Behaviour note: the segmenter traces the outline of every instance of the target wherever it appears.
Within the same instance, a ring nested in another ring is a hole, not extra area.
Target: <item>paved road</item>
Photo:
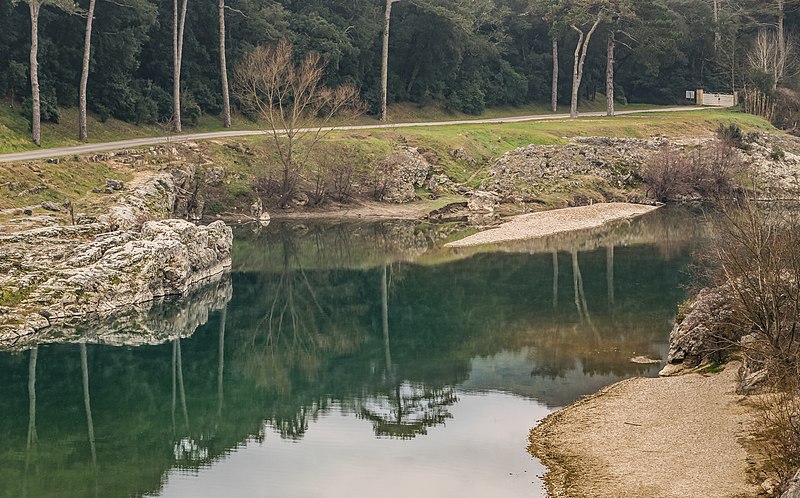
[[[222,131],[213,132],[154,137],[133,139],[102,143],[92,143],[74,146],[34,150],[30,151],[0,155],[0,163],[4,163],[110,151],[145,146],[168,143],[176,143],[212,139],[261,135],[269,132],[261,131]],[[569,114],[547,114],[485,119],[387,124],[349,126],[335,127],[336,130],[348,131],[418,127],[451,126],[456,125],[513,123],[568,119]],[[631,114],[694,111],[704,109],[701,107],[672,107],[646,110],[617,111],[617,115],[627,115]],[[598,117],[605,116],[605,112],[581,113],[581,117]],[[327,131],[335,128],[323,128]]]

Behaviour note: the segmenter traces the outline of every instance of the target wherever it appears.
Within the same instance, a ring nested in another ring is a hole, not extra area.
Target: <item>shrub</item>
[[[744,168],[736,151],[725,142],[717,140],[694,151],[679,150],[668,146],[664,147],[643,166],[640,175],[649,188],[648,192],[656,200],[660,202],[678,201],[697,196],[709,199],[717,200],[730,194],[735,188],[734,178]]]
[[[740,127],[734,124],[727,126],[721,123],[716,132],[717,138],[732,147],[746,150],[747,146],[744,134]]]
[[[732,306],[731,324],[739,331],[744,365],[743,374],[751,379],[757,376],[765,379],[766,386],[774,395],[764,398],[761,413],[764,430],[761,435],[769,455],[771,468],[784,487],[800,465],[800,336],[797,332],[800,321],[800,225],[797,218],[778,209],[770,210],[746,199],[734,208],[727,207],[723,210],[726,222],[708,253],[713,267],[709,273],[715,285],[728,288]]]

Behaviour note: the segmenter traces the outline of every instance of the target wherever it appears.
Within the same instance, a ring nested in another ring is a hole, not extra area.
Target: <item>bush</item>
[[[482,113],[485,107],[485,95],[478,82],[473,81],[465,84],[460,88],[449,95],[447,99],[447,108],[469,114],[478,115]]]
[[[800,135],[800,93],[790,89],[782,88],[777,90],[775,99],[776,103],[776,112],[774,120],[774,124],[780,128],[796,135]]]
[[[762,436],[770,461],[771,468],[784,487],[800,465],[800,336],[797,332],[800,321],[800,224],[796,216],[777,209],[771,210],[757,206],[755,202],[746,200],[734,207],[724,209],[726,222],[708,253],[713,255],[711,277],[715,286],[728,288],[732,307],[731,325],[738,329],[744,364],[742,373],[747,379],[762,378],[766,388],[773,391],[773,396],[765,397],[761,413],[764,430]]]
[[[680,201],[693,197],[701,197],[707,199],[718,200],[731,194],[736,188],[734,178],[743,170],[743,165],[735,149],[722,140],[717,140],[694,151],[686,151],[667,146],[649,160],[639,174],[648,186],[648,193],[656,200],[660,202]]]
[[[60,113],[58,107],[57,99],[54,91],[42,91],[40,94],[40,111],[41,120],[45,122],[60,123]],[[32,100],[30,97],[26,97],[23,101],[23,114],[30,120],[32,116]]]
[[[734,124],[727,126],[721,123],[716,132],[717,138],[732,147],[738,148],[746,151],[748,147],[747,145],[744,134],[740,127]]]
[[[197,126],[199,119],[202,114],[202,111],[191,92],[185,92],[181,100],[181,117],[183,121],[191,126]]]

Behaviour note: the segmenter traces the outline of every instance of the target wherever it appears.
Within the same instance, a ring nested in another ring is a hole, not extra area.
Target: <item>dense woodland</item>
[[[800,88],[796,55],[800,24],[799,0],[206,0],[96,0],[7,0],[0,0],[0,92],[22,113],[32,114],[32,18],[38,18],[36,56],[42,120],[58,120],[58,107],[79,105],[84,64],[88,110],[102,118],[113,117],[136,123],[170,122],[177,106],[184,123],[192,124],[203,114],[222,114],[226,101],[221,67],[232,69],[253,47],[290,40],[298,57],[316,50],[327,63],[327,84],[353,83],[373,114],[380,113],[382,48],[385,17],[391,12],[388,51],[388,102],[440,103],[453,110],[477,114],[489,106],[551,102],[555,53],[558,101],[564,104],[606,93],[606,80],[612,75],[616,102],[682,103],[686,90],[702,87],[709,91],[739,90],[749,86],[770,92],[779,87]],[[173,99],[177,73],[181,100]],[[91,37],[86,37],[88,18],[92,19]],[[573,96],[573,82],[577,76],[579,91]],[[606,74],[610,57],[615,74]],[[228,60],[220,65],[221,46]],[[574,61],[586,60],[581,72]],[[225,23],[224,37],[220,37],[221,18]],[[90,56],[84,59],[85,47],[90,46]]]

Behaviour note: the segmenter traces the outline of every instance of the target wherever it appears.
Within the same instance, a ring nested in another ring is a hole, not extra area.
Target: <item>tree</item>
[[[31,45],[29,55],[31,90],[31,121],[32,139],[36,145],[41,145],[41,101],[39,75],[38,48],[39,44],[39,16],[42,5],[52,5],[67,11],[76,12],[75,5],[67,0],[26,0],[29,6],[31,30]]]
[[[219,0],[219,40],[220,62],[220,69],[223,103],[223,124],[225,128],[231,128],[231,115],[229,85],[227,72],[226,51],[226,42],[225,38],[226,34],[225,23],[225,0]]]
[[[90,0],[89,7],[87,13],[82,69],[79,94],[79,139],[84,142],[88,141],[87,118],[87,89],[91,52],[92,27],[95,8],[95,0]]]
[[[319,54],[311,51],[299,64],[295,64],[293,46],[286,41],[282,41],[271,47],[260,46],[248,53],[236,67],[234,74],[237,96],[245,108],[258,115],[269,124],[271,137],[277,149],[282,167],[282,179],[279,205],[284,208],[293,197],[300,175],[300,166],[306,162],[312,150],[330,128],[324,128],[334,116],[342,114],[355,115],[363,112],[364,107],[359,97],[359,91],[355,86],[347,84],[332,88],[323,86],[325,67]],[[297,152],[303,153],[300,161],[296,156]]]
[[[388,118],[388,67],[389,45],[390,23],[393,4],[402,0],[386,0],[382,49],[381,78],[381,103],[380,118],[382,122],[387,122]]]
[[[559,46],[558,42],[564,28],[563,23],[565,3],[556,0],[552,0],[548,2],[534,2],[531,8],[533,13],[544,20],[550,28],[550,33],[552,49],[552,70],[551,93],[551,108],[553,112],[557,112],[558,108],[559,57]]]
[[[609,25],[607,41],[606,72],[606,88],[607,116],[615,116],[615,70],[614,66],[616,61],[615,57],[617,40],[615,35],[623,29],[625,23],[636,17],[632,0],[613,0],[609,2],[610,11],[609,14]]]
[[[185,21],[187,9],[188,0],[180,0],[180,12],[179,9],[179,0],[173,0],[173,121],[174,131],[179,133],[182,131],[181,112],[181,73],[183,50]]]
[[[572,7],[571,15],[577,17],[570,24],[571,28],[577,32],[579,36],[574,55],[573,70],[572,95],[571,102],[570,116],[574,118],[578,116],[578,95],[580,86],[582,81],[585,61],[591,39],[596,30],[603,19],[603,12],[602,8],[598,9],[596,13],[592,14],[583,9],[587,8],[584,2],[576,2]],[[587,23],[590,25],[587,33],[586,29]]]

